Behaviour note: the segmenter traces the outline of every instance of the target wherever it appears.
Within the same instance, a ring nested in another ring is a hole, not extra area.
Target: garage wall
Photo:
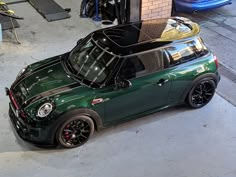
[[[171,15],[172,0],[142,0],[141,14],[141,18],[142,20],[146,19],[161,18],[172,16]]]

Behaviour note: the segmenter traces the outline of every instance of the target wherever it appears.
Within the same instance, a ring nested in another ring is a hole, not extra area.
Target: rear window
[[[174,46],[168,47],[165,50],[165,52],[170,63],[170,66],[172,66],[187,62],[188,61],[195,60],[193,59],[199,58],[208,54],[209,52],[203,43],[200,37],[196,39],[183,43],[178,44]]]

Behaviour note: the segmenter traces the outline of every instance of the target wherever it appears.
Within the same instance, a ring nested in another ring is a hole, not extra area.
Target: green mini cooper
[[[220,78],[218,71],[218,63],[216,57],[207,49],[199,35],[199,26],[188,19],[180,17],[174,17],[166,19],[158,19],[127,24],[95,31],[83,39],[79,40],[75,48],[70,52],[34,63],[23,69],[18,75],[10,89],[6,88],[6,92],[10,99],[9,115],[16,130],[23,139],[37,144],[52,145],[57,143],[68,148],[76,147],[82,145],[90,138],[94,131],[113,125],[131,120],[159,111],[165,108],[185,103],[193,108],[199,108],[205,106],[212,98]]]

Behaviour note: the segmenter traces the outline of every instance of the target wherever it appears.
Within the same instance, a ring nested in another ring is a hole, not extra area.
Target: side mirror
[[[77,45],[81,43],[83,39],[79,39],[77,42]]]
[[[123,79],[121,80],[117,80],[115,84],[116,86],[116,88],[120,89],[124,89],[132,86],[132,84],[129,80],[125,80]]]

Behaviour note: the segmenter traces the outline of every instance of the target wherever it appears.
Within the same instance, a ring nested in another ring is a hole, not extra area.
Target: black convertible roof
[[[168,18],[156,19],[126,24],[103,29],[96,31],[92,34],[92,38],[93,38],[95,42],[103,48],[107,48],[108,51],[114,53],[115,55],[119,55],[123,56],[141,52],[148,50],[154,49],[179,40],[189,38],[198,34],[200,30],[198,25],[186,18],[180,17],[174,17]]]

